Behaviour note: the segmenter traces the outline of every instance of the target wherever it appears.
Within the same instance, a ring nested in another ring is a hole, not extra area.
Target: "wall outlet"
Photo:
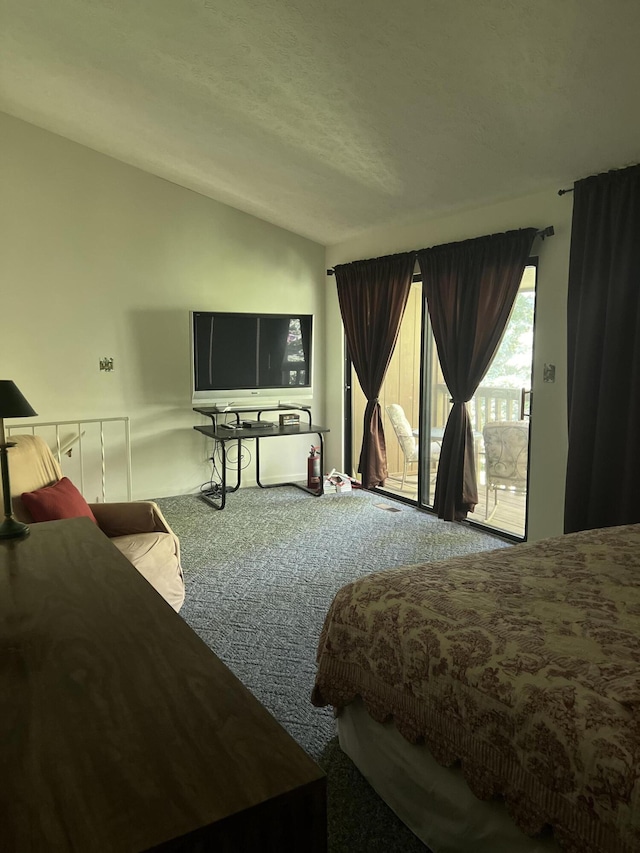
[[[113,371],[114,367],[114,359],[111,357],[106,357],[99,360],[99,367],[101,371],[105,371],[109,372]]]

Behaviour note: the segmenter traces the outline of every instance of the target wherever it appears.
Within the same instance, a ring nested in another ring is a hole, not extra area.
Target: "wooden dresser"
[[[0,541],[0,847],[3,853],[67,853],[134,853],[156,851],[319,853],[326,850],[325,774],[88,518],[33,524],[28,538]]]

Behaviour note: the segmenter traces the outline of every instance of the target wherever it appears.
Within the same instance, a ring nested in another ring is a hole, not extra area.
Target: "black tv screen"
[[[192,311],[193,400],[217,399],[238,396],[258,396],[263,391],[292,391],[311,388],[312,332],[312,315],[292,314],[259,314]]]

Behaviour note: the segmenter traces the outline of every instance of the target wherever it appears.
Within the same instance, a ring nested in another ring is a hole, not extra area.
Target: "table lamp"
[[[12,510],[8,458],[8,448],[16,445],[6,441],[4,425],[4,418],[27,417],[38,415],[33,409],[16,386],[12,380],[0,380],[0,461],[4,507],[4,520],[0,525],[0,539],[6,539],[24,536],[29,532],[28,526],[14,519],[12,515]]]

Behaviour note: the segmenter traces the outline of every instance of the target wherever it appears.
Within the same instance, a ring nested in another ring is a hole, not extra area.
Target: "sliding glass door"
[[[470,519],[520,538],[525,537],[526,529],[529,440],[529,430],[531,415],[531,389],[536,282],[536,266],[532,263],[526,267],[509,321],[491,366],[468,406],[475,433],[479,502],[474,513],[469,515]]]
[[[379,395],[386,443],[389,476],[383,489],[414,502],[418,501],[418,481],[419,463],[418,442],[420,415],[420,384],[423,316],[422,295],[422,285],[420,281],[413,283],[394,352]],[[351,366],[351,467],[353,472],[357,472],[363,432],[363,420],[366,401],[355,372]]]
[[[507,328],[489,370],[468,407],[474,430],[479,503],[470,520],[518,538],[525,537],[529,423],[531,414],[530,400],[536,277],[536,267],[533,262],[526,267]],[[380,491],[426,508],[433,507],[436,474],[443,434],[451,406],[450,396],[439,365],[435,344],[423,298],[421,280],[413,284],[394,353],[379,395],[385,433],[389,476]],[[365,399],[353,370],[350,382],[351,423],[348,427],[351,447],[351,471],[357,472],[362,436]]]

